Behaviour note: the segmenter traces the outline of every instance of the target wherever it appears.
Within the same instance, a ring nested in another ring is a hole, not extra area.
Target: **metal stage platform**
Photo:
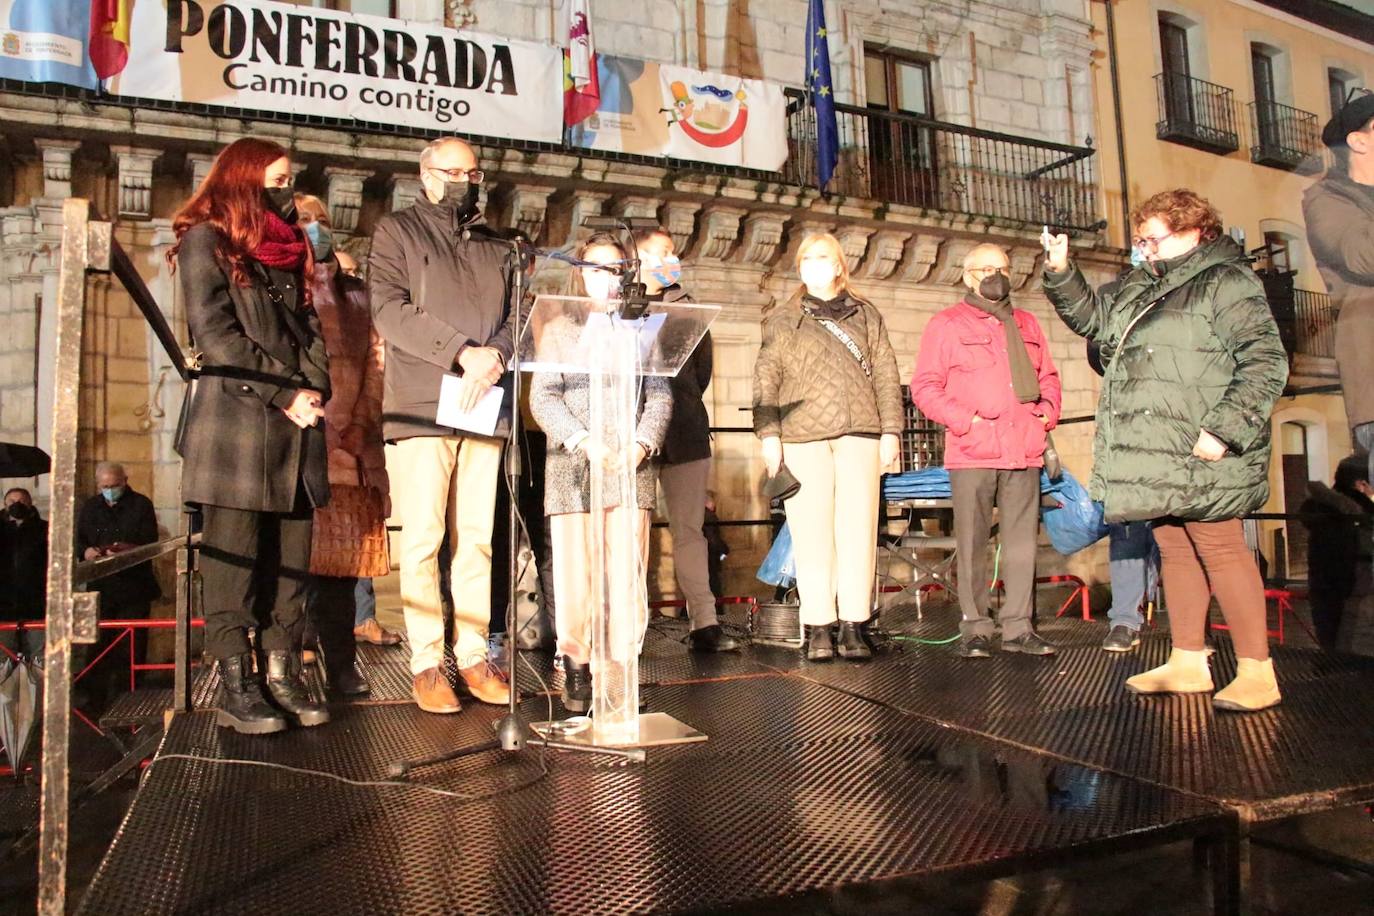
[[[709,734],[706,743],[653,749],[642,766],[586,755],[490,752],[414,773],[415,783],[470,795],[495,795],[479,800],[446,798],[408,788],[363,786],[215,760],[244,759],[326,771],[358,781],[385,780],[389,762],[486,740],[501,710],[468,702],[459,716],[428,716],[391,693],[404,676],[405,652],[368,649],[363,663],[384,687],[374,702],[338,706],[328,727],[254,739],[219,730],[205,710],[176,718],[79,911],[86,914],[469,913],[783,912],[848,888],[896,888],[929,877],[995,877],[1194,838],[1210,864],[1212,894],[1196,906],[1229,913],[1244,908],[1251,824],[1374,798],[1374,660],[1331,656],[1305,649],[1276,650],[1285,703],[1256,715],[1214,713],[1206,697],[1139,698],[1126,693],[1120,683],[1167,653],[1165,634],[1148,634],[1137,653],[1114,657],[1099,650],[1103,626],[1065,619],[1041,627],[1062,649],[1053,660],[998,653],[988,661],[959,660],[952,647],[895,642],[871,663],[806,664],[793,651],[756,646],[737,655],[693,656],[680,641],[681,623],[655,622],[641,668],[647,704]],[[887,613],[886,626],[921,638],[952,634],[957,613],[928,603],[923,622],[904,610]],[[531,721],[547,716],[549,698],[532,694],[523,706]],[[1235,666],[1225,638],[1214,668],[1223,683]],[[546,678],[553,672],[546,656],[530,655]],[[538,689],[527,672],[521,689]]]

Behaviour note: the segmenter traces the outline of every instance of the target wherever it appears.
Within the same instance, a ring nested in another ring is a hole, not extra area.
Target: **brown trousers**
[[[1161,555],[1161,573],[1174,647],[1195,652],[1204,649],[1207,614],[1212,594],[1216,596],[1238,657],[1260,660],[1268,659],[1264,587],[1256,560],[1244,537],[1242,521],[1238,519],[1210,522],[1167,520],[1157,521],[1154,531]]]

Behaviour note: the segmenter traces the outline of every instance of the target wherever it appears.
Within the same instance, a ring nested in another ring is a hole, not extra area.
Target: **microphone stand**
[[[495,725],[496,737],[489,741],[445,751],[428,757],[397,760],[388,766],[388,775],[398,779],[414,769],[454,760],[493,750],[521,752],[529,745],[552,749],[615,756],[634,762],[645,762],[644,749],[601,747],[574,744],[543,737],[533,732],[519,708],[519,696],[517,688],[517,596],[519,569],[519,517],[518,496],[523,464],[520,448],[521,393],[520,343],[527,315],[525,281],[526,262],[539,251],[523,240],[504,240],[511,246],[512,282],[514,308],[511,358],[507,367],[512,376],[512,410],[507,442],[505,470],[509,496],[508,518],[509,574],[506,612],[507,676],[509,687],[509,705],[506,715]]]

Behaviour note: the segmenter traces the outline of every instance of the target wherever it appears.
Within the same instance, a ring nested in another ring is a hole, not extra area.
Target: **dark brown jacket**
[[[1361,186],[1344,176],[1332,174],[1306,190],[1303,206],[1309,244],[1337,312],[1335,350],[1348,420],[1352,427],[1374,421],[1374,361],[1371,357],[1369,342],[1374,339],[1374,187]]]
[[[754,369],[753,429],[760,438],[776,436],[789,443],[819,441],[849,435],[901,434],[904,423],[901,388],[895,357],[881,313],[871,304],[850,296],[847,310],[836,320],[863,352],[872,369],[872,379],[866,376],[858,360],[834,334],[802,311],[800,301],[792,301],[776,308],[763,322],[762,345]]]
[[[383,217],[375,228],[369,260],[369,290],[375,326],[386,344],[383,417],[384,435],[388,442],[416,436],[452,435],[455,431],[435,423],[443,375],[455,371],[454,362],[464,346],[489,346],[509,362],[513,351],[509,272],[510,246],[496,238],[476,217],[460,224],[451,210],[434,204],[422,195],[412,206]]]
[[[295,510],[298,489],[303,485],[312,506],[326,505],[329,495],[323,422],[302,431],[282,411],[301,387],[320,391],[327,402],[331,392],[326,349],[316,313],[299,307],[301,275],[267,268],[267,276],[283,297],[285,308],[275,306],[258,271],[250,269],[251,287],[236,286],[216,254],[218,238],[214,227],[205,222],[186,231],[176,260],[193,346],[202,353],[202,369],[187,417],[181,448],[183,458],[182,501],[253,511],[284,513]]]

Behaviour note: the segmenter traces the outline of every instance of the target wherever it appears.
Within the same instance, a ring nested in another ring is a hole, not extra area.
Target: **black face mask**
[[[290,188],[265,188],[263,193],[265,206],[271,212],[275,213],[289,224],[294,224],[296,220],[296,209],[294,201],[294,190]]]
[[[1009,278],[1001,272],[997,272],[984,277],[979,283],[978,294],[986,300],[994,302],[1001,302],[1009,296],[1011,290]]]
[[[24,503],[14,503],[9,506],[7,511],[11,519],[18,521],[24,521],[31,517],[35,512],[34,508]]]
[[[471,182],[445,182],[443,196],[440,202],[440,206],[450,209],[454,212],[459,221],[466,221],[477,212],[478,186]]]

